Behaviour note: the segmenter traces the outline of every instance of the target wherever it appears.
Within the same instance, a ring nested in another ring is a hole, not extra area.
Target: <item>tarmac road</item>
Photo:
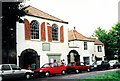
[[[19,81],[67,81],[67,80],[71,81],[75,81],[86,78],[93,76],[96,76],[108,73],[112,72],[117,71],[119,70],[120,72],[120,69],[110,69],[110,70],[96,71],[88,72],[84,72],[77,74],[73,74],[59,75],[61,74],[54,76],[49,77],[37,78],[33,78],[29,80],[16,80]]]

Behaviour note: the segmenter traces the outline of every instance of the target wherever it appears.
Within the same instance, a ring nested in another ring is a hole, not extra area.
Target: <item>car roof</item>
[[[3,65],[17,65],[15,64],[0,64],[0,66]]]

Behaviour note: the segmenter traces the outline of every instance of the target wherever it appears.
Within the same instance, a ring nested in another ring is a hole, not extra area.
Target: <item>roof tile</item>
[[[44,18],[56,21],[65,23],[69,23],[67,22],[66,22],[58,18],[48,14],[49,13],[46,13],[36,8],[29,5],[30,6],[25,7],[24,11],[25,11],[27,15],[30,15]]]

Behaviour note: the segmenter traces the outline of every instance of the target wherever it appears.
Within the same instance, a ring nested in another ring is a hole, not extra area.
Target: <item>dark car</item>
[[[66,72],[66,67],[63,63],[59,62],[54,62],[56,63],[48,63],[44,64],[41,68],[36,68],[38,69],[34,70],[35,76],[47,76],[47,77],[51,75],[60,74],[65,74]]]
[[[99,66],[98,64],[96,69],[99,70],[105,70],[110,69],[110,64],[108,62],[104,61],[103,60]]]
[[[90,66],[85,65],[83,62],[72,62],[68,63],[68,65],[66,67],[66,69],[68,73],[72,72],[79,73],[81,71],[90,71]]]
[[[116,62],[113,66],[113,68],[120,68],[120,62]]]

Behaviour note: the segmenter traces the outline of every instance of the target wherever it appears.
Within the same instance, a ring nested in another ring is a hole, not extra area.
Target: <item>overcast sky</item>
[[[48,13],[49,14],[59,18],[63,20],[68,22],[69,24],[69,28],[77,27],[76,28],[76,30],[82,34],[89,37],[90,36],[93,34],[95,29],[99,27],[101,27],[106,30],[109,30],[111,27],[112,26],[118,22],[118,1],[120,1],[120,0],[30,0],[26,3],[37,8],[43,11]]]

